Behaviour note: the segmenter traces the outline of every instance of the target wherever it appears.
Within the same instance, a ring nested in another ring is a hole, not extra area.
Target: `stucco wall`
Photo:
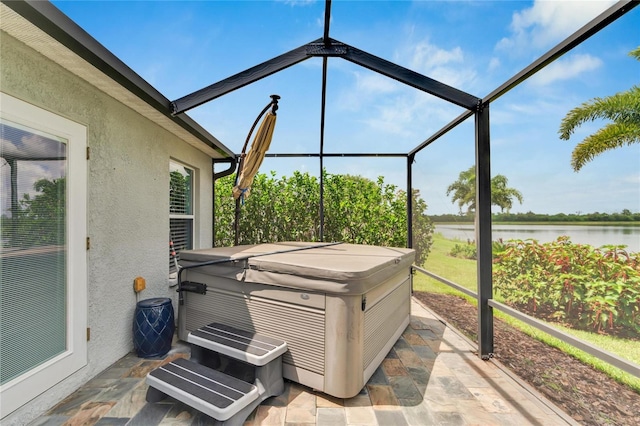
[[[87,252],[88,325],[91,329],[91,339],[88,343],[88,365],[3,420],[3,424],[24,424],[40,414],[133,349],[132,336],[132,321],[136,300],[132,280],[139,275],[146,279],[147,289],[141,293],[140,300],[156,296],[173,297],[175,309],[175,292],[168,287],[169,202],[168,198],[170,157],[196,169],[195,187],[195,209],[196,216],[195,247],[211,247],[211,159],[183,141],[6,34],[1,32],[0,55],[0,90],[13,96],[87,126],[87,143],[91,151],[91,158],[88,163],[88,235],[91,239],[91,249]]]

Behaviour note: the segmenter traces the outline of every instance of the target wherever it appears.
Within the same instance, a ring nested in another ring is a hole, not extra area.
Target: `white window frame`
[[[86,336],[87,318],[87,263],[86,246],[87,224],[87,163],[86,159],[87,129],[82,125],[4,93],[0,92],[0,116],[9,121],[67,139],[67,200],[66,215],[67,255],[67,334],[66,351],[10,381],[0,387],[0,418],[3,418],[77,371],[87,365],[87,340]]]
[[[173,158],[170,158],[169,170],[171,173],[171,164],[175,164],[191,171],[191,185],[190,192],[191,198],[190,202],[192,214],[169,214],[169,219],[182,219],[191,220],[191,233],[190,237],[192,244],[192,248],[195,248],[196,222],[196,217],[195,213],[196,209],[195,201],[196,183],[196,176],[197,170],[193,167]],[[170,273],[170,278],[176,278],[173,276],[176,272]]]

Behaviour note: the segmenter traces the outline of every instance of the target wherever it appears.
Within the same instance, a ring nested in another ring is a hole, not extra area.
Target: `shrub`
[[[474,240],[467,240],[467,244],[455,244],[449,253],[450,256],[455,257],[473,260],[477,260],[477,246]],[[502,239],[492,242],[492,255],[494,258],[498,255],[505,250],[505,245]]]
[[[450,256],[460,258],[475,260],[477,259],[477,245],[473,242],[468,242],[465,244],[460,244],[456,243],[449,253]]]
[[[493,278],[495,290],[505,301],[537,316],[548,316],[562,321],[573,327],[600,331],[619,332],[640,336],[640,253],[627,253],[622,246],[604,246],[598,249],[591,246],[570,243],[569,237],[564,236],[551,243],[541,244],[534,240],[514,240],[505,244],[504,250],[494,258]]]

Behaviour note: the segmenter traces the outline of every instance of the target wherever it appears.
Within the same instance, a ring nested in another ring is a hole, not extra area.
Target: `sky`
[[[596,97],[611,95],[640,84],[640,63],[627,54],[640,45],[640,7],[636,8],[490,105],[491,173],[507,176],[509,185],[523,193],[523,204],[515,202],[511,212],[574,213],[640,211],[640,143],[604,153],[575,173],[570,164],[571,153],[576,144],[606,123],[598,121],[582,125],[568,142],[558,139],[558,128],[563,117],[573,108]],[[609,1],[332,1],[330,37],[482,98],[613,4]],[[55,5],[166,97],[174,100],[323,36],[324,1],[302,0],[242,1],[55,1]],[[461,108],[338,58],[329,58],[328,65],[324,152],[329,153],[407,153],[463,112]],[[187,113],[234,152],[239,153],[252,124],[273,93],[282,97],[270,153],[315,153],[319,152],[322,60],[315,57],[193,109]],[[428,205],[427,214],[459,213],[458,207],[446,193],[446,188],[474,163],[474,132],[473,117],[420,152],[413,167],[413,185]],[[406,190],[407,158],[325,158],[327,172],[360,175],[373,179],[384,175],[385,182]],[[261,172],[275,171],[278,176],[290,176],[295,170],[319,175],[318,158],[265,159]]]

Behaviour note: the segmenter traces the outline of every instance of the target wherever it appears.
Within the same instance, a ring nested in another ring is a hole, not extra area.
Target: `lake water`
[[[573,243],[587,244],[597,247],[604,245],[626,245],[629,252],[640,252],[640,226],[596,226],[574,225],[508,225],[492,224],[492,237],[494,241],[500,239],[506,240],[513,239],[535,239],[542,243],[554,241],[558,236],[567,235]],[[475,240],[474,224],[436,224],[435,231],[442,234],[445,238],[452,239],[456,238],[464,241],[469,240]]]

